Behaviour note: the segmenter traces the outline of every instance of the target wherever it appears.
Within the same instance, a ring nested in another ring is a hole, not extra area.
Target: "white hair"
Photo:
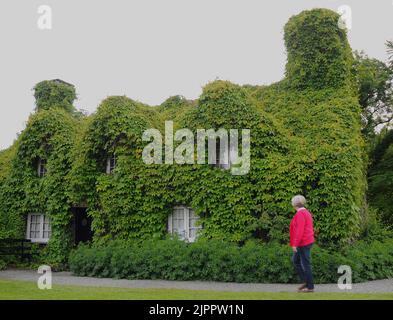
[[[291,201],[293,207],[298,208],[304,207],[306,204],[306,200],[304,196],[300,195],[297,195],[293,197]]]

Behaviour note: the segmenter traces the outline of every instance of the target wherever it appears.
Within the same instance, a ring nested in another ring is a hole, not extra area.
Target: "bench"
[[[31,242],[30,240],[22,239],[0,239],[0,256],[14,256],[19,257],[21,261],[28,260],[30,263],[31,255]]]

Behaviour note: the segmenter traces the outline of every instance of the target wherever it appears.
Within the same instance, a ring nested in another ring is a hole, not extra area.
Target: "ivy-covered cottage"
[[[290,198],[297,193],[307,195],[321,242],[344,242],[357,237],[363,218],[362,208],[365,185],[363,141],[360,132],[360,109],[351,69],[353,58],[345,31],[339,27],[337,14],[328,10],[318,9],[304,12],[291,18],[285,27],[285,40],[288,56],[285,79],[270,86],[239,86],[226,81],[215,81],[205,86],[199,99],[191,101],[176,95],[158,106],[149,106],[122,96],[114,96],[104,99],[94,114],[87,116],[75,110],[73,103],[76,96],[74,86],[59,80],[41,82],[35,86],[36,109],[13,145],[0,153],[0,238],[25,237],[39,243],[48,243],[47,253],[54,261],[63,261],[76,243],[93,240],[162,238],[172,233],[188,241],[194,241],[198,238],[212,238],[240,242],[252,237],[286,241],[288,225],[291,215]],[[142,160],[143,150],[147,143],[141,138],[145,129],[156,128],[164,134],[165,120],[174,121],[174,129],[187,128],[194,132],[200,128],[251,129],[251,160],[249,174],[236,176],[230,173],[230,166],[202,164],[145,164]]]

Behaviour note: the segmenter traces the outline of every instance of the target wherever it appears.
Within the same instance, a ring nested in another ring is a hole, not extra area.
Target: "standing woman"
[[[296,211],[296,212],[290,224],[290,244],[293,250],[293,254],[292,261],[298,274],[302,284],[298,289],[298,292],[314,292],[314,287],[311,263],[311,249],[314,242],[314,236],[313,219],[311,213],[305,208],[306,200],[303,196],[299,195],[292,198],[292,205]]]

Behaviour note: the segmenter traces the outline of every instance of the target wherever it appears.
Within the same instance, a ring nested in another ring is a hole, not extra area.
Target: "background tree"
[[[385,127],[381,131],[376,134],[374,138],[370,140],[370,164],[368,172],[368,182],[369,186],[368,191],[368,201],[372,206],[378,210],[379,216],[384,224],[388,226],[393,226],[393,130],[389,126],[390,122],[387,122]],[[392,74],[393,70],[393,41],[387,41],[388,63],[382,69],[387,74],[387,68]],[[384,86],[381,80],[380,85],[381,89],[387,89],[384,96],[384,99],[391,108],[392,104],[391,76]],[[389,113],[389,109],[384,111]]]
[[[392,70],[393,68],[393,41],[389,40],[388,40],[386,44],[387,45],[387,49],[389,61],[389,65]]]
[[[359,91],[359,102],[362,107],[363,133],[366,137],[370,138],[375,136],[375,131],[379,126],[388,125],[393,121],[393,102],[392,98],[393,86],[393,70],[385,63],[376,59],[370,58],[362,52],[355,52],[355,63],[354,67]]]
[[[385,225],[389,226],[393,226],[393,130],[389,130],[385,128],[373,139],[374,145],[372,154],[368,180],[369,184],[368,195],[368,201],[374,208],[378,209],[379,215]]]

